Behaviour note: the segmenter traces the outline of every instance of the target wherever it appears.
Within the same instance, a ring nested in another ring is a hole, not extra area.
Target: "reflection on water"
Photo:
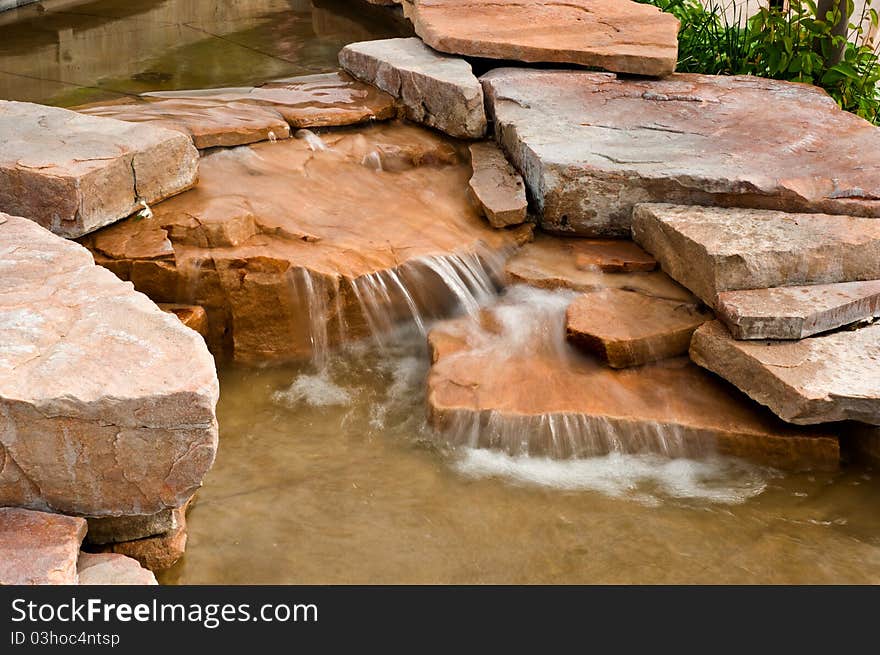
[[[880,582],[880,485],[871,471],[851,469],[837,475],[784,475],[732,460],[692,460],[620,455],[570,462],[511,457],[492,452],[444,449],[431,436],[424,421],[424,381],[428,358],[416,330],[407,338],[401,337],[381,355],[366,346],[331,361],[324,372],[308,368],[228,369],[221,374],[221,449],[190,516],[190,539],[185,559],[161,577],[164,583],[711,583]]]
[[[0,23],[0,98],[70,106],[145,91],[247,85],[279,77],[322,72],[336,68],[339,48],[352,41],[403,35],[408,30],[403,20],[360,3],[341,0],[239,0],[221,3],[211,0],[96,0],[89,2],[46,3],[48,11],[38,13],[37,9],[20,11],[21,20]]]

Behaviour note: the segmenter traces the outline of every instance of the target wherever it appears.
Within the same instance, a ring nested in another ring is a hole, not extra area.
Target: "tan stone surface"
[[[136,560],[122,555],[110,553],[90,553],[82,552],[79,557],[78,568],[80,585],[89,585],[93,586],[106,585],[158,585],[156,579],[152,572],[142,567]]]
[[[79,245],[56,236],[27,219],[0,215],[0,503],[92,516],[147,514],[178,506],[193,493],[212,464],[217,444],[217,427],[214,411],[218,396],[218,383],[213,360],[201,338],[105,269],[94,265],[91,254]]]
[[[491,225],[498,228],[520,224],[527,220],[528,203],[526,198],[524,181],[506,159],[502,151],[495,144],[486,142],[473,144],[469,147],[473,174],[469,182],[470,191]]]
[[[80,545],[86,533],[87,526],[85,519],[10,507],[0,507],[0,585],[69,585],[77,583],[77,561]]]
[[[482,86],[472,71],[469,63],[461,59],[442,55],[427,47],[417,38],[397,38],[353,43],[345,46],[339,54],[340,65],[357,78],[374,85],[400,100],[405,108],[407,118],[440,130],[454,137],[475,139],[484,136],[487,127]]]
[[[99,261],[158,302],[198,304],[207,310],[211,350],[247,362],[310,357],[322,343],[362,337],[394,320],[412,317],[412,309],[398,285],[413,289],[411,301],[428,316],[442,313],[454,294],[430,268],[441,257],[486,258],[487,266],[530,235],[528,226],[502,232],[491,229],[466,197],[470,167],[450,142],[439,135],[414,126],[392,123],[371,126],[350,132],[323,135],[327,150],[312,151],[305,138],[210,154],[202,158],[200,183],[196,189],[155,207],[153,219],[126,221],[84,239]],[[379,305],[365,311],[368,293]]]
[[[694,296],[660,271],[608,274],[596,269],[585,269],[581,266],[582,240],[541,235],[523,248],[507,262],[506,271],[511,283],[522,283],[543,288],[564,288],[579,291],[590,291],[602,288],[619,288],[661,298],[692,303],[698,302]]]
[[[687,353],[693,331],[703,323],[713,318],[712,314],[701,310],[694,304],[657,298],[619,289],[604,289],[582,294],[568,308],[566,314],[566,332],[569,342],[594,355],[613,368],[626,368],[681,355]]]
[[[672,73],[676,66],[678,21],[670,14],[662,12],[654,6],[623,0],[569,0],[565,2],[550,0],[494,0],[490,2],[475,0],[414,0],[409,14],[418,35],[430,46],[440,51],[469,56],[513,61],[574,64],[639,75],[662,76]]]
[[[868,218],[818,214],[800,214],[744,209],[644,204],[637,206],[633,214],[633,238],[658,259],[664,271],[713,307],[717,294],[724,291],[880,279],[880,221]]]
[[[176,194],[193,185],[197,176],[198,153],[189,140],[177,132],[147,125],[137,125],[29,103],[0,101],[0,211],[25,216],[65,237],[77,237],[132,214],[138,209],[141,200],[152,203]]]
[[[868,122],[840,109],[830,97],[816,87],[759,78],[675,74],[662,80],[623,79],[610,74],[573,71],[514,69],[496,69],[482,77],[488,110],[495,123],[496,136],[512,163],[523,175],[544,229],[587,236],[629,236],[632,205],[644,202],[734,206],[880,217],[880,131]]]
[[[703,456],[718,452],[782,468],[835,468],[838,464],[838,441],[833,432],[804,429],[787,425],[728,385],[681,358],[623,370],[612,369],[564,344],[564,299],[542,296],[536,304],[495,309],[495,317],[481,327],[465,319],[441,324],[428,335],[435,359],[427,380],[429,419],[454,443],[557,457],[587,456],[615,452],[656,452],[672,456]],[[548,306],[559,308],[548,313],[541,309]]]
[[[736,341],[721,323],[716,321],[702,326],[695,332],[690,350],[691,360],[731,382],[756,401],[768,407],[784,420],[798,424],[814,424],[851,419],[880,426],[880,324],[825,334],[797,341]]]
[[[581,239],[574,243],[574,248],[576,252],[576,267],[582,270],[596,270],[613,273],[654,271],[657,267],[657,261],[650,255],[633,242],[627,240]]]
[[[851,282],[805,286],[781,287],[722,292],[718,296],[718,316],[723,320],[733,336],[738,339],[799,339],[847,325],[880,316],[880,280]]]

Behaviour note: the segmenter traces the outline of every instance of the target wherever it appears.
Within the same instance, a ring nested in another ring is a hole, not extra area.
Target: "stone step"
[[[505,270],[511,283],[524,284],[548,289],[563,288],[578,291],[591,291],[604,288],[617,288],[640,293],[644,295],[694,304],[698,302],[695,296],[660,271],[640,271],[607,273],[602,270],[608,262],[619,261],[621,248],[628,242],[568,239],[538,234],[533,242],[526,245],[508,261]],[[592,263],[588,266],[584,266],[585,257]],[[598,267],[591,264],[597,261],[602,262]]]
[[[12,507],[0,507],[0,585],[68,585],[77,584],[77,563],[81,543],[86,533],[87,527],[85,519]]]
[[[468,62],[461,59],[442,55],[429,48],[418,38],[397,38],[348,44],[339,53],[339,64],[355,77],[371,84],[392,95],[403,104],[408,119],[433,127],[455,137],[476,139],[484,136],[487,128],[483,91]]]
[[[673,72],[676,64],[678,23],[674,17],[650,5],[622,0],[570,0],[563,2],[548,0],[497,0],[479,4],[471,0],[415,0],[407,8],[407,14],[413,23],[416,32],[430,46],[439,51],[475,57],[527,62],[573,64],[638,75],[663,76]]]
[[[96,266],[89,252],[79,244],[57,237],[28,219],[0,215],[0,416],[0,504],[48,508],[55,511],[95,517],[150,514],[181,505],[199,485],[213,461],[217,446],[215,407],[219,393],[215,364],[202,338],[103,267]]]
[[[469,182],[470,192],[491,225],[498,228],[521,224],[527,219],[528,206],[524,183],[521,177],[506,159],[503,153],[494,143],[483,142],[470,145],[471,163],[473,174]]]
[[[519,289],[513,299],[492,309],[481,323],[464,318],[439,324],[429,335],[433,359],[426,386],[430,421],[452,444],[500,449],[516,455],[526,454],[564,458],[600,455],[610,452],[650,452],[675,457],[698,457],[720,454],[737,456],[765,465],[789,469],[833,469],[838,466],[839,444],[834,430],[805,428],[787,425],[729,385],[680,357],[635,368],[614,370],[568,346],[564,340],[564,312],[573,295],[563,291],[551,292]]]
[[[880,280],[862,281],[806,286],[782,287],[721,292],[718,296],[718,314],[736,339],[800,339],[861,321],[880,316]]]
[[[569,342],[594,355],[613,368],[627,368],[686,354],[695,329],[705,322],[713,319],[712,314],[702,310],[694,304],[646,296],[639,293],[617,289],[605,289],[582,294],[568,308],[566,314],[566,332]]]
[[[797,341],[736,341],[722,323],[716,321],[701,326],[694,334],[690,350],[692,360],[732,383],[756,401],[768,407],[783,420],[802,425],[823,423],[850,419],[880,426],[880,324],[830,333]]]
[[[78,237],[134,213],[143,202],[153,203],[186,190],[195,183],[198,165],[198,152],[187,137],[178,132],[149,125],[139,125],[31,103],[0,101],[0,212],[28,217],[59,235],[70,238]]]
[[[659,204],[644,204],[636,206],[633,216],[633,238],[659,261],[664,271],[711,306],[715,306],[718,294],[725,291],[880,279],[880,220],[837,215],[788,213],[772,211]]]
[[[844,111],[820,88],[754,77],[675,74],[661,80],[619,78],[611,74],[572,71],[501,68],[481,77],[497,139],[525,180],[543,228],[555,232],[594,236],[629,236],[632,207],[640,202],[735,206],[880,217],[880,130],[866,121]]]

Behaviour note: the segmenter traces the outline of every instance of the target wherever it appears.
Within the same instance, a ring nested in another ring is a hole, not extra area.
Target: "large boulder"
[[[0,101],[0,211],[28,217],[61,236],[77,237],[132,214],[144,203],[152,203],[176,194],[195,184],[198,166],[198,152],[187,137],[178,132],[149,125],[138,125],[30,103]]]
[[[77,563],[80,545],[87,531],[86,520],[79,518],[9,507],[0,507],[0,585],[68,585],[77,584]]]
[[[522,173],[545,229],[588,236],[629,236],[631,211],[635,203],[646,202],[733,206],[880,217],[880,129],[840,108],[823,90],[807,85],[758,78],[675,74],[662,80],[626,79],[603,73],[505,68],[494,70],[481,78],[498,139],[514,165]]]
[[[660,261],[663,270],[713,307],[720,292],[735,290],[880,279],[880,220],[820,214],[799,214],[758,210],[655,204],[637,205],[633,215],[633,239]]]
[[[768,407],[783,420],[798,424],[814,424],[851,419],[880,426],[880,376],[877,371],[880,360],[880,324],[824,334],[797,341],[736,341],[719,321],[702,325],[694,334],[690,349],[690,359],[729,381],[756,401]]]
[[[419,38],[398,38],[354,43],[344,47],[338,56],[341,66],[354,76],[378,87],[401,101],[409,119],[436,128],[454,137],[474,139],[484,136],[487,127],[482,86],[472,72],[470,64],[462,59],[442,55],[425,46]]]
[[[201,337],[108,271],[95,265],[89,252],[78,244],[59,238],[28,219],[0,215],[0,503],[88,516],[112,516],[151,514],[181,505],[193,493],[212,464],[217,445],[217,425],[214,412],[219,392],[214,362]]]
[[[475,57],[528,62],[574,64],[639,75],[662,76],[672,73],[676,67],[678,20],[651,5],[627,0],[569,0],[565,2],[550,0],[498,0],[482,3],[471,0],[414,0],[407,12],[419,36],[430,46],[440,51]]]

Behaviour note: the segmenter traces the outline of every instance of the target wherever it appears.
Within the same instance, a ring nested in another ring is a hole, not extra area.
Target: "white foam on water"
[[[310,130],[306,129],[299,129],[294,136],[298,139],[304,139],[309,147],[312,151],[319,152],[328,150],[328,146],[324,142],[319,136]]]
[[[272,398],[275,402],[291,408],[303,403],[313,407],[346,406],[353,404],[353,397],[351,393],[331,380],[327,372],[323,371],[316,374],[303,374],[298,376],[286,390],[273,392]]]
[[[662,498],[694,499],[721,504],[741,504],[766,490],[768,480],[779,475],[774,470],[759,467],[732,458],[716,458],[703,460],[671,459],[656,455],[642,454],[635,455],[615,453],[603,456],[572,460],[556,460],[548,458],[521,456],[515,457],[499,451],[466,448],[454,464],[454,468],[463,475],[474,478],[503,478],[513,483],[572,491],[592,491],[616,498],[626,498],[651,505],[659,504]]]

